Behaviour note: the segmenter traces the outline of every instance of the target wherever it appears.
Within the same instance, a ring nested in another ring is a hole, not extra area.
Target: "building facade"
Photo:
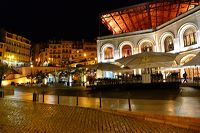
[[[31,59],[30,55],[31,47],[31,41],[26,38],[9,32],[2,30],[1,31],[0,49],[0,58],[1,62],[8,64],[10,66],[26,66],[30,64],[30,59]]]
[[[175,53],[179,53],[178,57],[178,65],[182,65],[188,61],[196,55],[200,50],[200,6],[198,6],[186,12],[181,14],[177,17],[166,22],[159,26],[154,29],[149,29],[126,33],[114,35],[106,36],[99,37],[97,41],[97,52],[98,62],[113,62],[117,59],[146,51],[161,52]]]
[[[65,66],[69,64],[75,64],[72,66],[76,65],[81,62],[85,62],[93,60],[95,61],[97,56],[96,51],[96,42],[92,41],[84,41],[86,40],[78,41],[71,41],[63,40],[61,41],[49,41],[48,47],[41,50],[40,55],[39,53],[39,58],[36,58],[38,63],[39,64],[43,66],[50,66],[48,65],[55,66]]]

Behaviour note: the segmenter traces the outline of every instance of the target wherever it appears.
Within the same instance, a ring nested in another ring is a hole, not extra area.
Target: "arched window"
[[[186,47],[197,43],[196,36],[196,32],[193,28],[189,28],[186,30],[185,31],[183,35],[184,46]]]
[[[172,37],[170,36],[169,36],[165,38],[164,43],[165,48],[165,52],[168,52],[174,50],[174,46]]]
[[[114,58],[113,55],[114,55],[113,52],[113,48],[111,47],[106,47],[104,50],[104,58],[107,59],[113,59]]]
[[[132,50],[130,45],[125,45],[124,47],[123,45],[122,52],[122,57],[126,57],[132,55]]]
[[[153,50],[152,46],[150,42],[145,42],[142,44],[141,51],[142,52],[152,52]]]

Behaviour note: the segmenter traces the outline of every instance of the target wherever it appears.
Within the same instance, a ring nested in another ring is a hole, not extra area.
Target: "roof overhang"
[[[123,8],[111,11],[102,13],[100,16],[102,23],[108,27],[108,30],[112,31],[113,34],[118,34],[131,32],[150,29],[155,29],[159,26],[169,21],[186,12],[200,5],[200,0],[157,0],[152,2],[148,2]]]

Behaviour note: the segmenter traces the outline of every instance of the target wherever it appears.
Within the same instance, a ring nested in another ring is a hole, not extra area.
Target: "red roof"
[[[110,31],[112,31],[113,34],[117,34],[130,32],[149,29],[154,29],[158,26],[166,22],[175,18],[181,14],[186,12],[191,9],[199,5],[200,5],[200,0],[157,0],[153,2],[149,2],[131,6],[120,9],[115,10],[108,12],[102,13],[100,16],[103,24],[107,26]]]

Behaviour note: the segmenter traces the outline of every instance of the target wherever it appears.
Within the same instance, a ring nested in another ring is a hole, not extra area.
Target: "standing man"
[[[186,70],[183,75],[184,81],[183,79],[183,83],[186,82],[187,84],[187,75]]]

